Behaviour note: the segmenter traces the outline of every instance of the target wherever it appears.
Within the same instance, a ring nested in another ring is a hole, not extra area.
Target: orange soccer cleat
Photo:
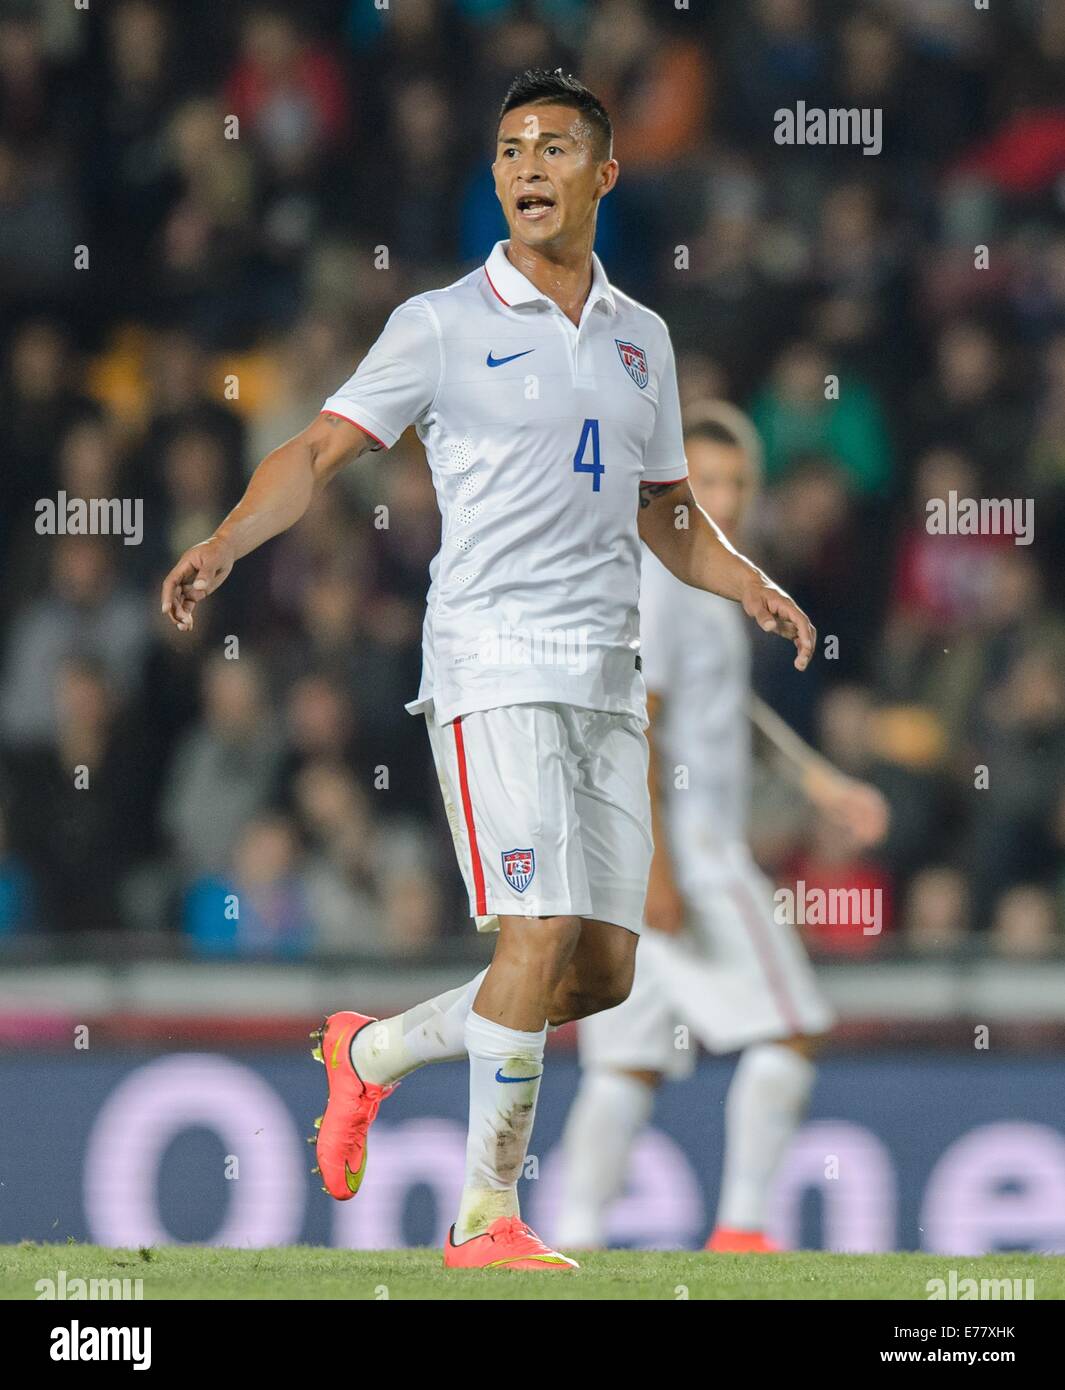
[[[456,1245],[454,1241],[454,1226],[449,1232],[444,1251],[444,1266],[452,1269],[567,1270],[580,1268],[576,1261],[547,1247],[519,1216],[497,1218],[485,1233]]]
[[[326,1067],[328,1097],[324,1114],[315,1121],[317,1169],[323,1179],[323,1189],[338,1200],[348,1200],[358,1192],[365,1172],[368,1130],[376,1116],[381,1103],[396,1087],[363,1082],[350,1060],[350,1045],[353,1038],[362,1028],[377,1020],[348,1010],[328,1016],[321,1028],[309,1034],[317,1043],[311,1054]]]
[[[717,1227],[706,1243],[705,1249],[717,1253],[779,1253],[779,1248],[760,1231],[745,1231],[721,1227]]]

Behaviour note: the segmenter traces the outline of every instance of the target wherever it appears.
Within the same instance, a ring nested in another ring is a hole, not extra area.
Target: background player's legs
[[[555,1236],[559,1245],[577,1249],[602,1248],[606,1243],[605,1217],[609,1208],[623,1190],[635,1141],[651,1116],[655,1092],[663,1077],[658,1071],[584,1067],[577,1094],[568,1113],[563,1139],[565,1178]]]
[[[771,889],[743,844],[737,844],[695,869],[688,887],[693,937],[690,947],[681,940],[648,941],[657,973],[679,1019],[689,1025],[693,1034],[713,1054],[741,1053],[726,1099],[723,1167],[716,1225],[709,1245],[716,1250],[764,1249],[769,1198],[779,1166],[804,1117],[816,1076],[812,1058],[817,1040],[832,1027],[833,1015],[818,987],[809,959],[793,926],[776,918]]]
[[[649,1116],[656,1080],[690,1072],[693,1057],[686,1045],[689,1034],[714,1053],[742,1052],[726,1101],[725,1158],[714,1248],[763,1248],[769,1192],[781,1161],[803,1117],[814,1080],[813,1054],[831,1019],[795,934],[769,925],[760,939],[746,930],[733,897],[711,883],[698,895],[704,910],[696,924],[699,931],[679,940],[648,930],[642,938],[636,979],[626,1003],[590,1018],[580,1027],[582,1079],[567,1126],[565,1177],[557,1237],[560,1243],[589,1246],[604,1243],[606,1211],[622,1190],[633,1145]],[[801,1023],[789,1036],[781,1026],[787,1017]],[[773,965],[773,988],[766,982],[766,961]],[[765,954],[755,954],[754,941],[760,940]],[[676,1026],[684,1023],[682,1049]]]
[[[715,1230],[710,1242],[712,1248],[722,1250],[745,1245],[751,1236],[760,1236],[765,1230],[770,1189],[782,1159],[805,1114],[815,1076],[812,1059],[820,1039],[804,1034],[786,1040],[754,1044],[743,1051],[728,1091],[725,1109],[725,1153]]]
[[[769,1195],[782,1159],[805,1114],[816,1071],[812,1060],[822,1040],[805,1035],[789,1039],[752,1045],[743,1052],[729,1089],[725,1110],[725,1154],[715,1230],[710,1243],[716,1249],[753,1248],[766,1225]],[[567,1121],[563,1142],[566,1177],[556,1235],[558,1244],[574,1248],[598,1248],[606,1243],[606,1213],[623,1190],[635,1142],[650,1118],[655,1091],[664,1077],[652,1068],[585,1066]]]

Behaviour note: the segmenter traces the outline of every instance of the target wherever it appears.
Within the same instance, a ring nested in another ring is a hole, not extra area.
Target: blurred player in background
[[[608,1208],[623,1189],[633,1145],[651,1115],[655,1090],[664,1078],[685,1077],[695,1065],[689,1035],[714,1053],[742,1052],[726,1101],[724,1170],[716,1224],[707,1248],[725,1253],[772,1250],[764,1232],[772,1179],[805,1111],[815,1075],[812,1057],[833,1020],[794,926],[777,919],[770,886],[754,862],[746,841],[753,722],[815,807],[863,847],[878,841],[887,829],[888,807],[877,790],[838,773],[751,694],[748,636],[736,606],[680,583],[646,550],[641,578],[640,617],[649,720],[650,789],[655,847],[634,984],[628,1001],[579,1023],[582,1080],[564,1132],[565,1178],[558,1242],[573,1249],[603,1246]],[[694,496],[730,540],[737,544],[760,481],[760,444],[751,422],[730,404],[711,403],[688,412],[684,445]]]
[[[513,84],[501,110],[493,173],[511,236],[478,268],[448,288],[416,296],[399,307],[351,379],[325,402],[319,419],[260,463],[241,502],[209,540],[187,551],[164,582],[163,609],[182,630],[192,625],[195,605],[224,581],[236,559],[299,520],[315,493],[349,461],[371,449],[390,448],[413,423],[427,451],[443,519],[441,548],[430,567],[421,689],[408,708],[425,716],[455,847],[478,926],[499,933],[491,967],[465,986],[383,1022],[350,1010],[331,1015],[316,1036],[330,1091],[315,1147],[326,1191],[342,1201],[363,1182],[368,1128],[399,1078],[428,1062],[469,1055],[470,1117],[465,1190],[444,1251],[449,1268],[570,1269],[575,1262],[550,1249],[520,1220],[517,1192],[535,1113],[547,1028],[623,1001],[631,985],[652,849],[637,612],[641,539],[682,580],[735,601],[758,625],[795,643],[799,670],[812,658],[816,633],[796,603],[732,548],[695,504],[687,483],[675,366],[668,331],[659,317],[611,287],[593,251],[598,203],[617,182],[610,120],[601,103],[580,83],[559,73],[528,73]]]

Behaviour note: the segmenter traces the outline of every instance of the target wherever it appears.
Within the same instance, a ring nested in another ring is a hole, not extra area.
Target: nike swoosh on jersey
[[[531,349],[508,356],[494,359],[491,350],[486,359],[486,363],[489,368],[493,368],[498,367],[529,354],[536,349]]]

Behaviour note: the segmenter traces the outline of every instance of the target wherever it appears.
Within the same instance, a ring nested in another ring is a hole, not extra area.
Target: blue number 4
[[[600,492],[600,479],[605,469],[600,460],[599,423],[597,419],[586,419],[583,424],[580,440],[573,461],[574,472],[592,474],[593,479],[592,491]],[[590,438],[592,449],[592,463],[582,461]]]

